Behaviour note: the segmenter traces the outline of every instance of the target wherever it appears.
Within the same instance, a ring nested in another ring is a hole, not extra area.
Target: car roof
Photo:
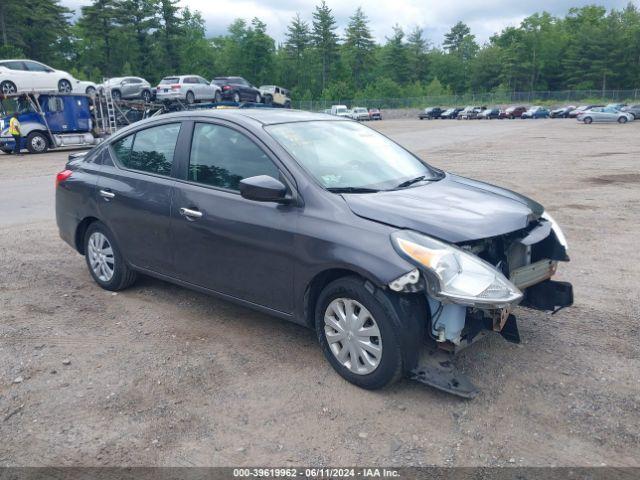
[[[316,121],[350,121],[336,117],[329,117],[323,113],[316,113],[298,110],[288,110],[276,108],[245,108],[243,109],[220,109],[198,110],[184,111],[165,114],[161,118],[203,117],[216,118],[245,123],[255,122],[264,125],[299,122]]]

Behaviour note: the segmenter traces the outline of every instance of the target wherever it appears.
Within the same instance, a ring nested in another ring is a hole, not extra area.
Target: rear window
[[[171,172],[174,156],[175,147],[180,129],[180,123],[174,123],[149,128],[128,136],[113,143],[112,147],[117,159],[124,167],[135,170],[169,176]]]
[[[180,78],[178,77],[166,77],[161,80],[160,84],[169,84],[180,83]]]
[[[227,79],[214,79],[213,82],[215,85],[219,85],[220,86],[224,85],[228,83]]]

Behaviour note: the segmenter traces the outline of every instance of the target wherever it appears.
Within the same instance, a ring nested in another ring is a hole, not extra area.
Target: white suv
[[[158,101],[169,100],[183,100],[190,105],[196,101],[221,101],[221,88],[217,85],[211,84],[202,77],[195,75],[184,75],[180,76],[169,76],[162,79],[157,87],[156,98]]]
[[[10,59],[8,60],[0,60],[0,93],[7,94],[21,92],[50,90],[68,93],[73,92],[77,93],[94,94],[97,86],[92,82],[76,80],[69,72],[54,69],[42,63],[25,59]]]

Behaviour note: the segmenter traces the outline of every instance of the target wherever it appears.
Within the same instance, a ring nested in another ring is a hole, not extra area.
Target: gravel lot
[[[639,466],[640,430],[640,248],[640,121],[626,125],[582,125],[570,120],[502,121],[437,121],[397,120],[374,123],[375,127],[444,169],[514,189],[543,202],[564,228],[570,243],[571,263],[562,265],[558,276],[574,283],[576,305],[554,315],[518,310],[522,345],[510,345],[496,336],[472,346],[458,361],[483,393],[469,402],[406,380],[385,391],[368,392],[344,382],[324,360],[312,331],[154,279],[142,278],[132,289],[116,294],[101,290],[90,278],[82,258],[59,239],[53,215],[53,175],[63,167],[68,151],[19,158],[0,156],[0,465],[178,465],[387,465],[496,466],[500,465]]]

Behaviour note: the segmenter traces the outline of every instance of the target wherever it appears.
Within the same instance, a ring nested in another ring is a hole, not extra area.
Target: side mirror
[[[286,194],[287,188],[283,183],[270,176],[264,175],[251,177],[240,180],[240,192],[242,197],[251,200],[262,202],[283,202],[287,199]]]

